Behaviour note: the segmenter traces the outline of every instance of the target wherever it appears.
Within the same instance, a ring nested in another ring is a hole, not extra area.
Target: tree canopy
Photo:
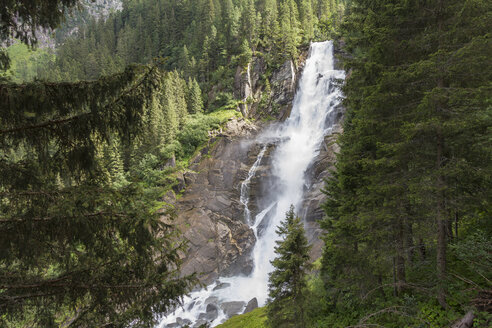
[[[491,160],[492,149],[490,141],[491,111],[490,102],[492,73],[487,55],[490,50],[490,2],[477,0],[464,1],[441,0],[428,2],[398,1],[381,2],[367,1],[352,1],[342,27],[346,51],[350,53],[344,60],[349,77],[344,88],[347,111],[343,134],[339,139],[341,150],[337,157],[336,172],[325,188],[329,199],[324,206],[327,217],[323,223],[326,232],[322,271],[328,294],[328,301],[333,311],[341,311],[341,304],[376,310],[368,302],[384,302],[388,297],[396,296],[396,304],[404,305],[407,297],[421,297],[431,308],[450,314],[459,307],[452,307],[463,295],[450,292],[463,287],[461,277],[474,282],[474,288],[485,288],[488,279],[472,273],[475,266],[458,260],[455,246],[474,238],[476,233],[491,236]],[[395,313],[392,323],[396,326],[407,320]],[[440,321],[437,326],[446,326],[445,321]],[[405,312],[415,319],[419,315]],[[486,260],[482,265],[491,267]]]
[[[309,262],[309,247],[301,219],[295,214],[293,205],[286,214],[286,218],[280,225],[276,231],[280,238],[276,243],[275,252],[277,256],[272,262],[274,269],[269,275],[269,296],[267,310],[269,327],[305,327],[305,312],[306,276],[311,266]]]
[[[90,82],[64,83],[37,82],[24,84],[0,84],[0,132],[2,136],[0,144],[0,230],[2,234],[0,251],[0,320],[24,322],[30,326],[50,327],[65,324],[73,326],[113,325],[120,326],[130,324],[152,328],[158,314],[165,312],[177,303],[180,296],[187,292],[194,281],[192,277],[180,277],[178,252],[184,245],[178,241],[175,229],[160,216],[171,215],[171,208],[158,200],[162,188],[153,191],[127,174],[129,181],[121,181],[126,158],[126,173],[141,154],[156,150],[142,150],[143,145],[154,140],[149,137],[142,143],[148,125],[153,125],[148,120],[152,108],[159,105],[151,101],[161,93],[162,84],[174,81],[154,67],[131,66],[122,73]],[[156,211],[163,207],[164,213]]]

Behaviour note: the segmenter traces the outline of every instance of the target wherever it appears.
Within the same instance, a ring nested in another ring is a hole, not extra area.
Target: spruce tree
[[[291,327],[300,328],[305,327],[305,312],[304,308],[306,281],[306,275],[311,266],[309,263],[309,253],[310,247],[305,236],[304,228],[300,217],[296,216],[293,205],[286,214],[286,219],[281,224],[276,231],[281,238],[276,244],[275,251],[277,257],[271,262],[275,270],[269,274],[269,295],[267,311],[268,317],[268,322],[271,327]]]
[[[489,197],[491,190],[490,161],[484,159],[491,155],[491,146],[486,141],[490,124],[489,108],[491,71],[486,59],[490,44],[484,22],[490,22],[491,3],[480,1],[435,1],[425,5],[407,1],[371,2],[361,0],[351,2],[343,29],[347,50],[354,56],[345,59],[345,68],[352,71],[344,89],[347,112],[343,134],[339,139],[341,149],[337,157],[336,172],[327,185],[326,191],[329,198],[324,207],[327,217],[322,223],[326,231],[322,273],[331,303],[338,304],[352,294],[350,301],[369,302],[367,295],[388,298],[388,292],[397,297],[410,292],[417,295],[414,285],[432,285],[432,294],[443,308],[447,308],[448,286],[458,283],[448,273],[448,245],[458,233],[450,230],[450,224],[459,215],[461,222],[454,228],[471,226],[478,230],[490,231],[490,223],[485,222],[483,213],[491,213]],[[429,273],[425,279],[418,274],[424,268]]]
[[[155,325],[156,313],[163,313],[177,303],[179,297],[189,289],[191,279],[179,277],[179,251],[183,247],[176,243],[176,231],[162,222],[155,210],[166,205],[157,201],[157,195],[146,192],[140,184],[116,184],[121,168],[121,161],[116,154],[108,156],[110,161],[114,161],[109,168],[101,150],[112,145],[114,140],[128,147],[142,132],[149,100],[159,87],[160,74],[155,68],[132,66],[123,73],[91,82],[57,83],[0,84],[0,208],[0,319],[15,323],[21,322],[26,315],[34,318],[29,326],[42,327],[55,327],[61,322],[76,327],[99,326],[131,326],[151,327]]]
[[[188,81],[187,90],[187,101],[188,111],[191,115],[192,114],[203,112],[203,102],[200,87],[196,79],[191,80],[191,77]]]

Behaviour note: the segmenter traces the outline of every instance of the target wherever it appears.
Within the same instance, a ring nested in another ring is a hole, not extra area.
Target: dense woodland
[[[68,38],[57,36],[57,49],[27,50],[26,45],[35,45],[34,26],[57,27],[77,0],[40,1],[38,8],[25,1],[8,1],[0,11],[2,41],[14,36],[20,40],[0,53],[0,327],[33,327],[154,326],[157,314],[167,312],[196,282],[195,277],[179,277],[179,252],[184,246],[173,228],[159,219],[158,208],[170,219],[177,213],[161,197],[175,192],[176,172],[186,167],[193,154],[207,143],[209,130],[218,129],[228,118],[241,115],[235,109],[241,100],[233,98],[233,79],[238,66],[244,69],[254,56],[265,58],[268,69],[264,81],[266,89],[270,72],[288,59],[296,59],[309,41],[335,38],[347,76],[344,89],[346,113],[335,172],[326,185],[323,256],[310,266],[302,226],[292,210],[282,228],[271,286],[267,321],[251,318],[257,327],[447,327],[473,309],[475,327],[491,326],[492,219],[492,132],[490,42],[492,3],[484,0],[373,1],[363,0],[126,0],[122,11],[79,27],[78,34]],[[17,25],[11,13],[16,12],[32,29]]]
[[[446,327],[472,307],[487,312],[474,326],[483,327],[490,325],[492,206],[491,82],[492,78],[490,30],[492,4],[487,1],[353,1],[347,11],[340,32],[345,42],[345,51],[352,55],[345,59],[345,66],[350,75],[344,88],[347,113],[334,178],[328,182],[326,190],[329,200],[324,207],[327,217],[322,224],[326,232],[321,274],[326,292],[324,305],[328,314],[326,319],[320,319],[327,326],[342,326],[373,323],[388,327],[419,326]]]

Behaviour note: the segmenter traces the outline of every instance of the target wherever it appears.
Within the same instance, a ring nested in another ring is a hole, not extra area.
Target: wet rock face
[[[311,164],[306,173],[307,179],[310,183],[305,191],[301,214],[304,221],[305,230],[308,241],[312,246],[310,254],[311,259],[315,260],[321,256],[322,252],[323,243],[320,238],[323,232],[319,225],[318,221],[323,219],[324,213],[321,206],[326,200],[327,196],[321,191],[325,185],[325,180],[331,176],[331,170],[333,170],[336,158],[335,154],[339,151],[339,147],[336,141],[342,130],[341,126],[338,123],[332,131],[332,133],[326,136],[321,146],[320,152]]]
[[[232,301],[230,302],[225,302],[220,305],[221,308],[224,313],[227,317],[228,318],[232,317],[234,315],[241,313],[246,303],[245,302],[237,301]]]
[[[245,117],[271,116],[279,120],[285,120],[289,115],[292,108],[292,103],[296,89],[298,78],[303,67],[305,57],[307,53],[303,53],[299,59],[297,64],[290,60],[285,61],[280,67],[273,72],[269,81],[271,88],[270,94],[266,96],[270,99],[267,108],[262,108],[263,113],[259,113],[259,104],[265,90],[265,75],[267,71],[267,66],[264,58],[258,57],[253,57],[247,68],[238,67],[236,71],[234,83],[234,94],[236,98],[241,99],[245,102],[239,105],[239,109]]]
[[[182,275],[197,273],[200,280],[207,284],[213,282],[219,275],[226,276],[241,274],[249,274],[254,266],[250,254],[256,240],[253,232],[244,220],[244,208],[240,201],[240,184],[247,176],[249,169],[254,162],[259,151],[254,140],[258,129],[243,120],[231,120],[224,130],[211,142],[207,153],[198,155],[201,159],[194,161],[189,170],[180,176],[180,189],[182,196],[176,200],[178,216],[175,223],[183,233],[183,237],[188,240],[188,251],[183,255]]]
[[[247,304],[243,312],[243,314],[249,313],[250,312],[257,308],[258,308],[258,302],[256,297],[252,299],[247,303]]]

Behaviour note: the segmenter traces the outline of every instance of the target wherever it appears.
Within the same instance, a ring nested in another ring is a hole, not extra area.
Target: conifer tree
[[[196,79],[191,80],[191,77],[188,81],[187,90],[187,100],[188,112],[191,114],[199,113],[203,112],[203,102],[200,87]]]
[[[342,149],[337,157],[337,171],[327,186],[328,200],[324,207],[327,217],[323,223],[326,232],[322,272],[332,302],[336,303],[349,294],[359,295],[351,300],[362,302],[369,291],[378,290],[377,294],[386,297],[384,286],[392,286],[392,295],[400,297],[408,286],[430,283],[407,273],[430,262],[425,253],[434,253],[431,268],[433,294],[443,308],[447,308],[447,290],[453,279],[447,274],[448,246],[453,234],[448,227],[458,211],[465,226],[471,224],[475,229],[491,231],[480,213],[490,213],[490,203],[486,200],[491,192],[490,175],[490,161],[484,160],[491,152],[490,144],[485,143],[490,117],[485,92],[490,89],[491,71],[485,55],[490,49],[486,28],[479,21],[490,21],[491,4],[483,1],[438,1],[423,5],[405,1],[386,3],[361,1],[353,1],[343,28],[347,48],[355,57],[345,59],[346,68],[352,72],[344,89],[348,111],[343,134],[339,140]],[[421,259],[415,259],[416,244],[422,249]]]
[[[287,56],[294,59],[297,55],[297,48],[300,43],[300,29],[299,16],[296,2],[293,0],[283,0],[280,5],[279,15],[280,35],[280,45],[279,51],[284,57]]]
[[[161,80],[160,73],[154,68],[132,66],[123,73],[91,82],[57,83],[0,84],[0,193],[0,306],[1,320],[20,323],[26,314],[36,318],[29,324],[38,327],[54,327],[56,322],[65,321],[74,327],[101,326],[134,326],[153,327],[156,319],[155,314],[166,312],[188,288],[191,280],[179,277],[179,245],[175,243],[175,231],[161,221],[154,209],[165,205],[156,201],[158,196],[147,193],[137,184],[114,184],[108,181],[108,169],[101,151],[115,139],[128,147],[143,131],[148,101],[158,89],[155,82]],[[108,156],[116,159],[109,171],[116,179],[122,164],[115,154]]]
[[[278,42],[279,36],[278,11],[277,0],[265,0],[264,4],[264,8],[262,12],[261,31],[261,37],[262,45],[265,49],[269,50]]]
[[[309,251],[310,247],[305,236],[303,224],[300,218],[295,214],[293,205],[286,214],[286,219],[281,224],[276,231],[281,239],[276,242],[275,252],[278,256],[271,262],[275,270],[269,274],[269,295],[267,311],[268,317],[268,322],[271,327],[291,327],[300,328],[305,327],[305,312],[304,308],[306,281],[306,275],[311,266],[309,263]]]

